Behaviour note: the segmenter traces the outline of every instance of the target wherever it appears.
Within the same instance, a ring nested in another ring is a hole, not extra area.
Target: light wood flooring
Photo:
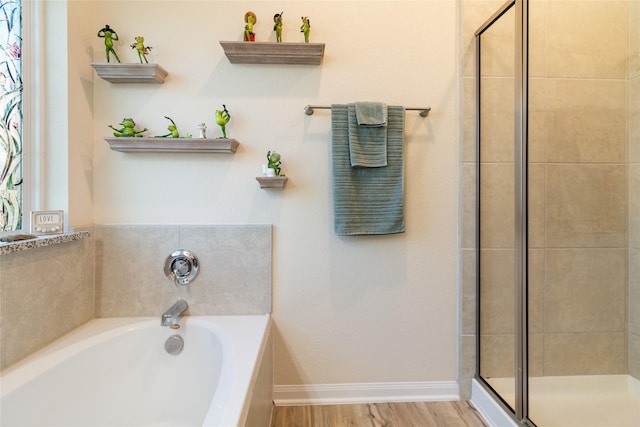
[[[275,406],[273,414],[272,427],[487,427],[481,417],[468,401],[454,401],[450,402],[379,403],[350,405],[281,406]]]

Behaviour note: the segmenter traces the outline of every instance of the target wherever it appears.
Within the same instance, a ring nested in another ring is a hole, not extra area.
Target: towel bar
[[[430,111],[431,111],[431,107],[420,107],[422,108],[414,107],[408,107],[404,109],[407,110],[411,110],[420,111],[419,115],[422,117],[426,117],[428,116]],[[331,109],[331,107],[329,106],[318,106],[306,105],[304,108],[304,113],[307,115],[311,115],[314,113],[314,109]]]

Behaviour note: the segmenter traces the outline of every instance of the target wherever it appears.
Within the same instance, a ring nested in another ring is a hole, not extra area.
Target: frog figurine
[[[116,137],[142,137],[142,133],[146,132],[149,129],[145,128],[141,130],[135,130],[135,121],[131,118],[124,118],[120,124],[122,126],[119,130],[111,125],[108,126],[115,131],[113,134]]]

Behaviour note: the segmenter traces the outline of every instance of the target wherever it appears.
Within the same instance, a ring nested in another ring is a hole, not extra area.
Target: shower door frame
[[[536,426],[528,417],[528,294],[527,290],[528,278],[528,133],[528,0],[509,0],[488,19],[475,33],[476,53],[476,152],[477,169],[476,184],[476,291],[477,298],[476,323],[476,365],[475,378],[492,397],[515,421],[532,426]],[[482,377],[480,371],[480,361],[481,357],[480,344],[481,338],[480,323],[481,239],[480,207],[481,199],[481,146],[481,35],[513,7],[515,12],[514,42],[515,46],[515,92],[514,173],[515,213],[514,247],[515,349],[515,396],[514,409],[510,407],[502,398]]]

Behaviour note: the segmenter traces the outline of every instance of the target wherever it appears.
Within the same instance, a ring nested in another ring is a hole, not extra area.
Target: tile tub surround
[[[188,313],[193,315],[230,314],[262,314],[271,312],[271,225],[216,225],[210,226],[164,225],[99,225],[95,227],[96,245],[96,317],[154,316],[159,315],[178,299],[183,298],[189,302]],[[176,249],[186,249],[196,253],[200,262],[199,276],[189,285],[177,288],[164,274],[164,263],[168,255]]]
[[[94,264],[94,253],[93,238],[88,238],[47,246],[34,246],[26,250],[0,255],[0,294],[1,298],[0,315],[0,370],[5,368],[91,319],[94,315],[94,289],[93,284]]]

